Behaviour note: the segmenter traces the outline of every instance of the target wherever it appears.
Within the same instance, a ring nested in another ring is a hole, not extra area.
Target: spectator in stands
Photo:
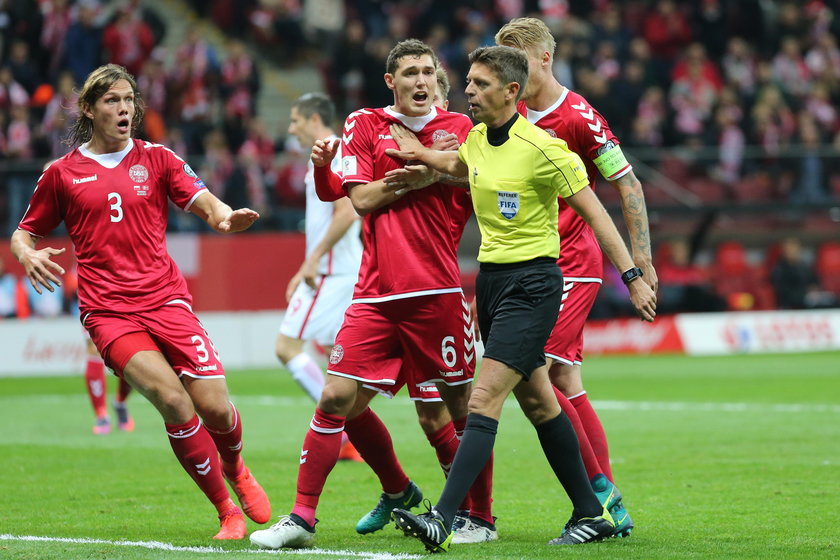
[[[89,73],[102,62],[102,37],[103,31],[98,21],[100,6],[99,0],[80,0],[77,4],[76,19],[69,27],[64,37],[63,58],[62,67],[68,69],[72,72],[75,83],[82,84]]]
[[[154,37],[148,25],[141,19],[130,4],[124,4],[117,9],[115,20],[106,27],[103,34],[103,46],[108,52],[108,61],[123,66],[133,75],[138,75],[148,59],[154,47]]]
[[[657,76],[660,83],[666,83],[672,66],[679,53],[692,40],[692,33],[687,19],[673,0],[658,0],[654,9],[644,18],[642,34],[650,47]]]
[[[218,58],[215,51],[202,37],[194,26],[187,29],[185,40],[176,50],[174,66],[170,77],[173,89],[170,97],[175,104],[173,117],[181,126],[188,149],[188,153],[202,153],[204,136],[212,126],[212,89],[215,85],[219,68]]]
[[[756,62],[752,48],[742,37],[734,37],[729,40],[726,52],[722,60],[722,66],[724,77],[727,83],[738,91],[742,95],[752,95],[755,90],[756,70]]]
[[[59,75],[57,88],[53,96],[47,105],[41,127],[41,131],[49,144],[52,157],[60,157],[69,151],[68,147],[63,141],[71,129],[76,117],[76,109],[78,96],[74,89],[74,83],[72,73],[65,71]]]
[[[697,312],[720,311],[726,309],[726,302],[715,293],[711,284],[708,270],[693,263],[688,242],[683,239],[675,239],[668,244],[667,249],[658,251],[659,261],[656,265],[660,282],[659,288],[658,311],[664,313]]]
[[[822,203],[829,197],[825,186],[827,177],[825,165],[819,152],[822,140],[819,130],[813,118],[808,113],[804,113],[799,120],[799,129],[798,136],[803,153],[796,160],[798,169],[794,188],[790,193],[790,200],[799,203]]]
[[[800,241],[792,236],[783,240],[781,244],[781,253],[770,274],[770,278],[778,307],[782,309],[797,309],[831,307],[837,304],[837,299],[832,293],[822,290],[817,276],[812,266],[806,261]]]
[[[788,36],[783,40],[781,49],[773,58],[772,64],[774,78],[785,93],[799,98],[807,92],[810,82],[810,72],[801,53],[800,39],[793,36]]]
[[[67,0],[48,0],[40,2],[43,21],[41,27],[40,44],[47,59],[46,67],[48,75],[52,77],[56,75],[63,57],[63,52],[66,44],[65,38],[71,23],[71,8]]]
[[[19,40],[15,40],[11,46],[8,64],[15,82],[19,83],[26,91],[28,95],[32,95],[43,80],[38,68],[38,63],[30,54],[29,47],[25,41]]]
[[[0,66],[0,111],[8,112],[13,105],[28,105],[29,101],[29,94],[23,86],[15,80],[11,69],[8,65]]]

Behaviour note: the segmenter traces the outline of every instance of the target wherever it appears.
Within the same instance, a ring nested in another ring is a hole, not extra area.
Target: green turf
[[[840,532],[835,521],[840,473],[840,353],[783,356],[590,358],[584,369],[588,388],[610,437],[614,473],[638,530],[628,539],[561,549],[544,545],[561,531],[571,506],[548,468],[532,430],[513,403],[505,410],[496,447],[494,506],[501,540],[491,544],[454,547],[448,556],[467,559],[504,558],[670,559],[675,558],[840,558]],[[255,558],[247,541],[218,543],[209,539],[218,527],[213,510],[173,458],[157,412],[135,395],[129,403],[137,423],[137,432],[99,437],[91,435],[92,415],[79,378],[0,379],[0,452],[4,458],[0,482],[0,535],[101,539],[108,541],[157,541],[180,547],[217,547],[230,553],[153,550],[102,543],[78,544],[0,539],[0,559],[148,559]],[[246,460],[271,497],[276,515],[286,513],[292,505],[300,446],[314,407],[280,370],[229,372],[229,384],[244,419]],[[294,555],[298,558],[366,557],[362,553],[400,553],[423,556],[422,546],[391,528],[362,538],[353,531],[356,520],[375,504],[380,489],[366,465],[340,463],[329,478],[319,509],[318,548],[351,551],[343,555]],[[400,398],[391,401],[376,399],[374,407],[394,434],[397,452],[410,475],[433,500],[443,485],[433,452],[416,424],[412,404]]]

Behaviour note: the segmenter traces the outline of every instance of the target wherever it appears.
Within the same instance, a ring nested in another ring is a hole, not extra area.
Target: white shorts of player
[[[317,277],[318,289],[314,290],[303,282],[296,289],[285,313],[279,332],[287,337],[315,342],[324,346],[333,346],[338,331],[343,323],[344,314],[351,301],[357,277],[352,275]]]

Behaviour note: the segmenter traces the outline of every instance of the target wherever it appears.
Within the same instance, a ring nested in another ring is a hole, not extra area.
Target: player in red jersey
[[[227,478],[248,516],[260,524],[270,520],[270,501],[241,459],[241,420],[229,398],[222,365],[209,337],[192,310],[186,281],[167,252],[165,235],[169,200],[203,219],[220,234],[246,230],[260,215],[248,208],[234,211],[210,193],[188,164],[166,147],[130,137],[143,118],[143,105],[134,79],[123,67],[109,64],[92,71],[84,85],[78,99],[79,115],[68,141],[81,145],[49,166],[39,179],[28,209],[11,239],[11,248],[36,291],[56,289],[65,270],[51,259],[65,251],[48,247],[36,250],[36,243],[63,221],[74,244],[78,268],[78,291],[81,320],[107,365],[142,394],[161,412],[174,454],[218,511],[221,527],[215,539],[242,539],[247,531],[242,511],[233,503],[224,482]]]
[[[590,186],[594,189],[597,175],[601,174],[620,193],[623,215],[629,232],[633,259],[644,281],[656,292],[658,281],[652,262],[646,206],[641,186],[605,119],[581,96],[560,84],[551,72],[555,41],[546,25],[536,18],[517,18],[502,27],[496,35],[496,43],[525,51],[529,64],[529,80],[517,109],[523,116],[552,135],[565,140],[569,148],[580,156],[590,178]],[[561,250],[558,262],[564,277],[563,301],[556,325],[546,345],[546,355],[551,361],[549,373],[562,408],[570,417],[580,440],[582,455],[594,488],[616,521],[616,536],[627,536],[634,526],[614,485],[604,430],[584,391],[581,374],[584,324],[594,302],[602,280],[602,258],[600,248],[592,229],[560,198],[559,230]]]
[[[399,42],[387,59],[385,82],[394,93],[394,105],[380,109],[361,109],[348,116],[343,130],[341,174],[344,186],[357,211],[364,216],[363,231],[365,249],[353,300],[330,356],[327,381],[303,445],[294,509],[270,529],[254,532],[250,541],[264,548],[301,547],[314,541],[315,509],[328,474],[336,462],[341,431],[361,421],[368,436],[374,431],[391,440],[367,405],[372,393],[361,388],[389,390],[404,380],[411,393],[424,383],[435,382],[455,422],[464,421],[475,359],[472,324],[460,285],[454,222],[466,222],[465,203],[454,203],[467,193],[435,182],[421,190],[397,193],[382,180],[388,171],[403,167],[403,162],[386,155],[384,150],[398,146],[390,136],[390,124],[401,123],[411,128],[426,145],[453,133],[462,141],[473,124],[466,116],[440,110],[433,106],[437,61],[433,51],[417,39]],[[404,492],[404,507],[414,507],[417,490],[403,474],[401,480],[383,481],[384,491],[396,499]],[[368,450],[351,435],[351,440],[375,472],[382,473],[368,458]],[[396,458],[378,457],[382,462]]]
[[[404,495],[414,493],[414,502],[419,502],[422,494],[410,484],[400,493],[389,492],[395,481],[407,480],[390,444],[391,440],[387,430],[367,405],[377,392],[365,385],[359,392],[354,408],[344,427],[354,444],[378,456],[367,460],[381,481],[384,490],[378,504],[356,524],[356,531],[363,534],[379,530],[390,521],[390,512],[395,507],[405,507]],[[409,386],[409,395],[414,402],[421,427],[435,451],[442,469],[447,476],[465,426],[465,417],[452,420],[434,385]],[[455,519],[453,544],[462,544],[492,541],[498,538],[491,507],[492,463],[470,490]],[[315,165],[316,189],[322,200],[335,200],[347,195],[339,175],[330,171],[330,165],[337,152],[338,140],[331,142],[317,141],[312,149],[312,160]],[[398,182],[399,187],[392,188],[401,196],[409,191],[424,188],[438,181],[437,175],[424,165],[409,165],[386,172],[386,182]],[[454,240],[460,240],[467,219],[472,213],[472,200],[466,190],[455,193],[451,200],[452,234]],[[449,82],[445,70],[439,67],[436,71],[437,90],[431,103],[437,108],[445,110],[448,105]],[[457,135],[439,135],[431,148],[442,150],[455,150],[459,144]],[[405,375],[400,375],[395,386],[378,387],[379,392],[391,398],[405,385]],[[447,182],[468,183],[448,177]],[[392,364],[399,369],[402,361]]]

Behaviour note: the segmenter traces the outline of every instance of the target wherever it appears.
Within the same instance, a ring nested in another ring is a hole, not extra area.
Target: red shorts
[[[443,402],[435,383],[429,383],[420,385],[412,384],[408,384],[408,392],[410,400],[414,401],[431,402]],[[393,385],[375,384],[363,383],[363,386],[377,391],[383,396],[387,398],[394,398],[398,393],[406,384],[406,377],[401,370],[397,378],[397,382]]]
[[[420,397],[424,392],[411,390],[419,385],[439,381],[452,386],[472,381],[475,365],[474,333],[468,305],[461,292],[415,297],[376,303],[354,303],[349,307],[329,359],[328,373],[358,380],[370,387],[389,393],[400,383],[408,385],[411,397]],[[392,367],[396,359],[401,367]]]
[[[85,314],[82,319],[84,325],[106,364],[120,376],[131,355],[142,350],[159,350],[178,375],[199,378],[215,378],[224,377],[224,371],[217,352],[204,328],[187,303],[178,301],[152,310],[130,313],[116,313],[97,311]],[[138,343],[133,349],[120,348],[116,352],[113,343],[122,337],[134,333],[146,333],[153,344]]]
[[[564,290],[561,302],[561,306],[555,326],[546,344],[545,351],[546,357],[570,365],[582,364],[583,353],[583,333],[585,322],[594,303],[601,284],[597,282],[564,282]]]

